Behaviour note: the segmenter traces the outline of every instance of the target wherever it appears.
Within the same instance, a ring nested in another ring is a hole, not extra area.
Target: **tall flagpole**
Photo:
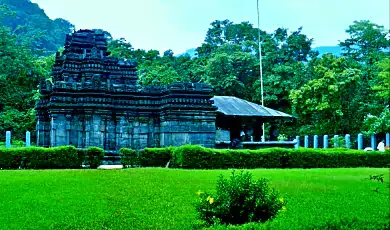
[[[257,8],[258,32],[258,38],[259,56],[260,66],[259,70],[260,72],[261,90],[261,96],[262,106],[264,106],[264,91],[263,84],[262,67],[262,55],[261,40],[260,25],[260,21],[259,4],[259,0],[257,0]],[[262,128],[262,142],[265,142],[265,125],[263,121]]]

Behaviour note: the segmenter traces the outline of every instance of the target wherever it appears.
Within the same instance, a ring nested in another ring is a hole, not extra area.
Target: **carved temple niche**
[[[86,87],[86,79],[87,78],[83,77],[81,79],[81,87],[84,88]]]
[[[99,88],[100,90],[101,84],[100,79],[100,75],[98,74],[94,74],[96,75],[93,75],[92,79],[91,77],[92,89],[98,90]]]

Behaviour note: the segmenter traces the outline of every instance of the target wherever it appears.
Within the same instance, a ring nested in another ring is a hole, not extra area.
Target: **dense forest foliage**
[[[363,20],[353,22],[346,30],[349,36],[339,44],[343,52],[341,58],[330,54],[320,56],[313,48],[313,40],[302,33],[301,28],[293,32],[280,27],[271,33],[261,31],[263,74],[264,80],[265,106],[292,114],[298,117],[296,122],[281,126],[280,133],[292,136],[309,134],[354,134],[364,131],[368,133],[381,133],[390,131],[390,86],[389,31],[383,27],[372,22]],[[203,82],[211,85],[216,95],[232,95],[260,104],[261,96],[259,74],[259,30],[248,22],[236,23],[226,20],[217,20],[211,23],[202,45],[196,49],[196,56],[185,55],[175,56],[171,49],[160,54],[157,50],[136,49],[125,39],[113,39],[110,35],[109,48],[113,56],[136,60],[138,64],[139,85],[163,85],[178,81]],[[3,138],[6,130],[12,130],[21,140],[25,130],[35,130],[34,104],[39,95],[37,85],[40,79],[49,78],[54,57],[47,54],[56,50],[63,45],[65,34],[73,31],[73,25],[62,19],[50,20],[38,6],[26,0],[0,0],[0,2],[7,3],[7,7],[2,7],[2,24],[0,28],[0,89],[2,93],[0,100],[0,137]],[[18,20],[12,20],[16,15]]]

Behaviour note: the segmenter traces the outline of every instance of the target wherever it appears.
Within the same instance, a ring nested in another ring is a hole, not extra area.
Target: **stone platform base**
[[[97,168],[99,169],[121,169],[124,167],[121,165],[102,165]]]

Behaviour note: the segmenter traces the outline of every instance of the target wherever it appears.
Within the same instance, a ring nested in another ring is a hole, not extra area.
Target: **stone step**
[[[105,155],[103,161],[103,165],[121,165],[121,159],[119,153],[120,152],[114,151],[105,151]]]

